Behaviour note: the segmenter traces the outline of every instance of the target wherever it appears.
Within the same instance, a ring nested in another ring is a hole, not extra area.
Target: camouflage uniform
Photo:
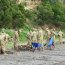
[[[35,29],[32,33],[32,42],[37,42],[37,33]]]
[[[6,36],[2,34],[0,36],[0,51],[1,53],[5,53],[6,49],[5,45],[6,47]]]
[[[28,40],[28,44],[31,45],[32,39],[33,32],[31,31],[29,32],[28,32],[27,36]]]
[[[38,43],[43,43],[43,30],[39,30],[38,33]]]
[[[51,36],[53,36],[54,38],[54,42],[55,44],[55,30],[51,29]]]
[[[47,40],[51,39],[50,38],[51,33],[49,29],[48,28],[46,29],[47,33],[47,38],[48,36]]]
[[[61,31],[59,31],[59,37],[60,45],[62,42],[62,38],[63,32]]]
[[[18,47],[17,46],[19,42],[19,36],[18,31],[15,31],[14,38],[13,37],[14,45],[14,49]]]

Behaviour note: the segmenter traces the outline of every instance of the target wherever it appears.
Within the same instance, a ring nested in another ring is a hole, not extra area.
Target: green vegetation
[[[0,0],[0,32],[3,27],[4,29],[4,31],[12,37],[14,34],[13,29],[23,29],[23,30],[20,34],[20,42],[24,43],[27,39],[27,33],[30,29],[31,31],[31,27],[36,26],[36,28],[39,24],[39,26],[43,26],[45,24],[51,24],[57,27],[60,27],[64,33],[65,33],[65,29],[64,31],[65,25],[65,5],[64,4],[59,1],[61,0],[42,0],[41,4],[38,5],[36,9],[32,10],[25,10],[25,8],[23,4],[22,3],[18,4],[17,5],[16,0]],[[12,42],[10,41],[7,45],[8,48],[11,48],[12,46]],[[64,35],[63,37],[65,38],[65,34]],[[44,37],[45,40],[47,37]]]
[[[21,4],[16,4],[16,1],[14,0],[0,0],[0,28],[14,28],[12,29],[17,28],[19,28],[23,26],[23,22],[27,21],[26,20],[25,17],[26,19],[25,14],[25,10],[23,5]]]
[[[21,2],[21,4],[17,4],[16,1],[17,0],[5,0],[7,1],[3,0],[0,0],[0,28],[13,28],[11,29],[19,28],[23,28],[21,27],[25,25],[24,24],[27,22],[27,18],[28,19],[30,23],[36,26],[37,25],[52,24],[58,27],[58,26],[64,28],[65,28],[65,5],[64,4],[59,1],[61,0],[42,0],[42,3],[39,5],[38,5],[36,9],[32,10],[25,10],[24,6]]]
[[[36,24],[41,26],[41,25],[44,25],[44,24],[52,24],[55,25],[56,27],[60,27],[60,28],[62,27],[62,28],[65,28],[65,5],[63,3],[60,2],[60,0],[42,0],[42,3],[40,5],[37,6],[36,10],[34,10],[34,13],[32,13],[31,15],[35,15],[34,18],[33,18],[33,16],[32,16],[32,19],[31,20],[32,20],[32,22],[36,23]],[[32,19],[34,19],[33,21]]]

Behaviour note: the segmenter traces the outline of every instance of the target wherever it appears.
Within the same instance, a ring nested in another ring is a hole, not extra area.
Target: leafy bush
[[[64,26],[65,20],[65,5],[64,4],[59,1],[61,0],[42,0],[42,2],[39,6],[38,4],[36,11],[33,12],[36,12],[36,17],[34,19],[33,17],[31,18],[35,20],[33,21],[36,23],[35,26],[36,24],[39,25],[50,24],[50,23],[56,26],[60,26],[60,27]],[[33,14],[33,13],[32,12],[32,14]]]
[[[25,13],[24,15],[25,10],[23,5],[21,4],[17,4],[15,0],[0,0],[0,28],[21,28],[26,20],[25,17]]]

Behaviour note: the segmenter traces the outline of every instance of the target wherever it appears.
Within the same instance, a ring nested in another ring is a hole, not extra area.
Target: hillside
[[[14,0],[5,0],[7,1],[3,0],[4,1],[1,0],[0,3],[0,28],[10,28],[8,29],[12,28],[13,29],[18,28],[22,28],[22,27],[26,25],[24,24],[28,24],[32,26],[42,26],[46,24],[52,25],[51,24],[54,26],[58,27],[65,28],[65,6],[62,2],[61,4],[62,1],[58,0],[32,0],[28,1],[30,0],[24,0],[26,1],[20,0],[21,1],[17,0],[18,1]]]

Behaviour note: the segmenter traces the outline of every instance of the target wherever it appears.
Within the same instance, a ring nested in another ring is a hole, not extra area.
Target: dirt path
[[[34,52],[27,51],[15,52],[14,54],[4,55],[0,55],[0,65],[65,65],[65,44],[61,45],[57,45],[55,49],[53,50],[44,50],[43,52],[41,51],[37,51],[37,50],[33,53]]]

